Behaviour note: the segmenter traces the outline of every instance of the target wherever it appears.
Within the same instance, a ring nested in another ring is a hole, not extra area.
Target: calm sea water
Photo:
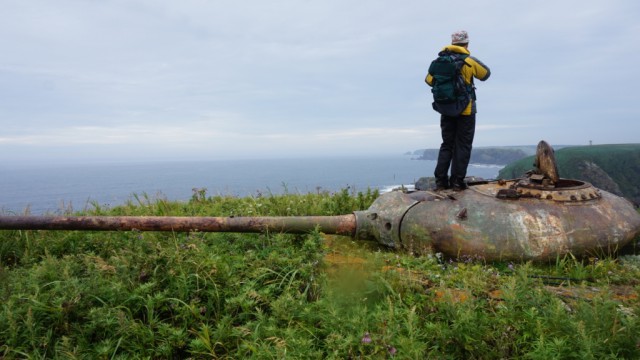
[[[413,184],[422,176],[432,176],[435,162],[412,160],[406,156],[383,158],[345,158],[301,159],[245,160],[199,162],[177,162],[130,164],[42,166],[35,167],[17,166],[0,168],[0,213],[8,214],[29,212],[33,214],[62,213],[67,210],[83,210],[97,204],[104,207],[113,207],[134,199],[134,195],[173,200],[189,200],[195,188],[206,188],[209,195],[251,196],[259,194],[306,193],[320,190],[337,191],[347,187],[356,191],[364,191],[368,188],[383,189],[392,186]],[[501,167],[471,165],[467,174],[489,179],[496,177]]]

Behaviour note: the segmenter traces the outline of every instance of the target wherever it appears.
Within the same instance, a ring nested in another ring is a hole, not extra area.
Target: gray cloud
[[[380,0],[363,3],[339,1],[218,1],[188,0],[183,2],[140,0],[82,1],[6,0],[0,17],[0,114],[0,160],[54,157],[59,160],[86,157],[130,159],[132,152],[141,158],[172,156],[186,158],[214,156],[220,158],[299,155],[393,153],[439,145],[438,115],[430,109],[430,93],[423,80],[428,64],[442,46],[446,45],[451,31],[464,28],[471,32],[470,50],[492,68],[492,78],[485,83],[478,82],[479,105],[476,146],[532,144],[541,139],[560,144],[637,142],[638,127],[635,114],[637,74],[632,69],[640,6],[634,0],[594,1],[558,1],[544,4],[501,0],[469,3],[466,11],[451,13],[450,6],[411,1],[395,4]]]

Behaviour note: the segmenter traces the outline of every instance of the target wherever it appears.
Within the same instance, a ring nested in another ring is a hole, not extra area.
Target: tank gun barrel
[[[271,217],[183,217],[161,216],[0,216],[0,230],[74,230],[107,231],[238,232],[252,233],[263,232],[300,234],[310,232],[317,228],[323,233],[349,236],[358,240],[374,240],[392,249],[401,249],[418,255],[436,251],[451,257],[478,256],[488,261],[499,260],[552,260],[569,252],[577,256],[615,251],[633,240],[640,232],[640,217],[629,201],[579,181],[559,179],[560,188],[541,186],[512,180],[475,185],[459,193],[441,193],[425,191],[406,194],[397,191],[382,195],[366,210],[346,215],[327,216]]]
[[[129,231],[133,230],[146,231],[163,231],[186,232],[192,231],[211,232],[242,232],[255,233],[262,232],[307,233],[318,227],[323,233],[354,236],[356,224],[355,215],[350,215],[328,216],[273,217],[183,217],[161,216],[80,216],[76,217],[56,216],[0,216],[0,230],[78,230],[101,231]]]
[[[451,257],[470,256],[480,257],[486,260],[533,260],[548,261],[570,253],[577,256],[615,252],[640,235],[640,215],[629,201],[579,180],[559,178],[553,148],[542,140],[538,145],[536,157],[536,171],[525,178],[478,183],[461,192],[441,191],[420,191],[413,193],[392,192],[381,196],[366,210],[337,216],[263,217],[153,217],[87,216],[73,217],[51,216],[0,216],[0,230],[27,230],[166,231],[307,233],[317,228],[327,234],[345,235],[360,240],[375,240],[388,247],[418,254],[436,251]]]

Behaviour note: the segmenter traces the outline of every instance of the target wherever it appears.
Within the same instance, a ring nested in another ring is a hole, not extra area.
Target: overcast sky
[[[507,0],[455,2],[414,0],[403,1],[295,0],[248,1],[236,0],[0,0],[0,162],[53,162],[168,159],[179,160],[298,157],[336,155],[393,155],[417,149],[440,146],[439,115],[431,109],[431,93],[424,80],[429,63],[450,40],[450,33],[463,28],[470,33],[470,52],[490,67],[492,74],[488,82],[476,82],[479,96],[475,146],[536,144],[542,138],[553,144],[640,143],[638,48],[640,44],[640,2],[636,0],[528,1]]]

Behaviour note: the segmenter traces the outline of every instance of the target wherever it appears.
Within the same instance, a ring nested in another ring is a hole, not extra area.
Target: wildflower
[[[388,345],[387,348],[388,351],[391,356],[393,356],[397,353],[397,349],[394,347],[390,345]]]
[[[371,343],[372,340],[370,336],[369,332],[365,332],[361,340],[361,341],[363,344],[367,344]]]

